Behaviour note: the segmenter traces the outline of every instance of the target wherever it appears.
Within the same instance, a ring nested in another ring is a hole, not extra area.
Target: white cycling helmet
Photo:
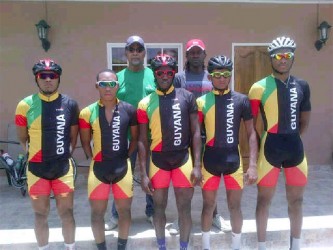
[[[278,37],[272,41],[270,45],[269,44],[267,51],[271,54],[276,50],[283,48],[290,48],[294,52],[296,48],[296,43],[291,38],[282,36],[284,37]]]

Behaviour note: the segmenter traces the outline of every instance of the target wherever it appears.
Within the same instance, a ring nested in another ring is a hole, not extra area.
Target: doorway
[[[248,95],[249,90],[252,84],[263,78],[267,76],[272,73],[270,59],[267,49],[268,44],[233,44],[234,71],[233,82],[233,89],[238,92]],[[240,127],[239,142],[243,163],[243,169],[245,173],[248,169],[249,155],[249,149],[247,136],[245,128],[243,121]],[[263,125],[261,116],[259,115],[257,119],[256,129],[260,135],[263,129]]]

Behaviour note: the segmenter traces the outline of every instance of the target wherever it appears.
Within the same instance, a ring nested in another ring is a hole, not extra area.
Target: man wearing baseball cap
[[[128,66],[124,69],[117,73],[119,85],[119,89],[117,93],[117,97],[119,100],[127,102],[136,107],[141,99],[155,91],[155,83],[153,71],[149,68],[144,66],[144,60],[146,53],[144,41],[140,36],[134,35],[126,39],[125,54],[128,61]],[[153,217],[154,209],[152,196],[146,194],[146,207],[145,212],[148,221],[152,224],[153,222]],[[105,224],[105,230],[111,230],[117,227],[118,223],[118,214],[113,202],[111,218],[108,223]],[[130,156],[132,172],[133,174],[137,156],[137,150]]]
[[[196,98],[197,98],[211,91],[212,89],[212,85],[208,78],[209,73],[206,69],[204,61],[206,57],[206,47],[204,43],[201,39],[190,39],[186,44],[186,60],[183,72],[177,73],[174,80],[174,86],[177,88],[184,88],[194,94]],[[213,225],[223,232],[230,232],[231,228],[230,224],[225,221],[220,214],[217,213],[217,208],[215,208],[213,215]],[[174,221],[169,229],[169,234],[175,235],[179,233],[179,229],[178,220]],[[201,135],[204,145],[205,143],[205,131],[201,131]]]

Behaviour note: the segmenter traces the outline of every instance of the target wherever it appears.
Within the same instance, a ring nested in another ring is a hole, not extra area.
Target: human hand
[[[195,167],[192,169],[191,176],[191,182],[193,186],[197,186],[195,185],[201,186],[202,182],[202,177],[201,168],[199,167]]]
[[[147,175],[143,176],[141,176],[141,187],[144,192],[150,195],[153,195],[154,189],[152,186],[152,185]]]
[[[255,166],[250,166],[247,171],[244,175],[244,181],[245,185],[251,185],[256,183],[258,177],[257,174],[257,170],[256,166],[254,167]]]

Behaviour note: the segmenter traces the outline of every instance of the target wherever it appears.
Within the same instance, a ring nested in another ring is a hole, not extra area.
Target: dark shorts
[[[66,159],[65,160],[61,160],[49,162],[29,162],[28,165],[28,171],[29,171],[34,175],[40,178],[42,178],[48,180],[54,180],[60,178],[64,176],[68,173],[69,169],[69,161],[70,160]]]
[[[168,171],[178,168],[182,166],[188,161],[189,157],[188,148],[184,150],[167,152],[154,152],[154,151],[151,153],[152,161],[154,165],[161,169]]]
[[[266,140],[264,146],[264,154],[268,162],[275,167],[281,167],[285,168],[292,167],[299,165],[303,161],[304,157],[304,151],[302,142],[299,134],[275,134],[267,133]]]
[[[103,183],[108,184],[112,183],[112,184],[116,183],[123,178],[126,174],[128,170],[127,159],[126,158],[122,159],[106,160],[101,162],[95,161],[93,165],[93,172],[97,179]]]
[[[239,154],[238,147],[228,148],[223,148],[210,147],[206,145],[203,157],[203,161],[204,167],[210,174],[217,176],[225,175],[229,175],[237,171],[240,165],[240,158]]]

